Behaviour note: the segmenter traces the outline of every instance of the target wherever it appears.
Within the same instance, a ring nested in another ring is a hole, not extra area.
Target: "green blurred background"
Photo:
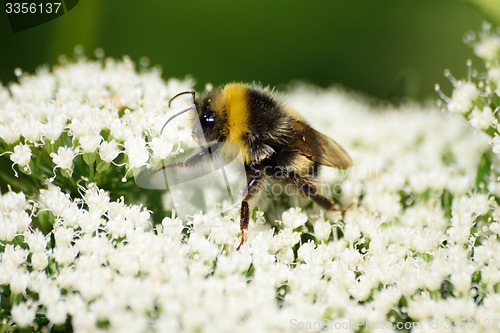
[[[61,17],[41,25],[14,34],[11,30],[5,12],[0,12],[0,80],[4,85],[15,79],[14,70],[17,66],[32,73],[41,64],[55,64],[60,54],[73,55],[75,45],[83,45],[87,57],[93,57],[95,48],[103,48],[106,55],[119,58],[127,54],[137,63],[141,57],[149,57],[151,65],[161,65],[164,78],[193,76],[201,89],[208,81],[216,85],[231,81],[255,81],[280,87],[294,80],[300,80],[323,86],[338,84],[379,98],[397,101],[406,98],[421,100],[435,96],[433,88],[436,82],[444,83],[443,70],[448,68],[459,77],[466,74],[466,59],[475,59],[471,49],[463,43],[463,35],[470,30],[478,31],[484,19],[500,25],[500,0],[472,0],[468,1],[446,0],[335,0],[301,1],[285,0],[219,1],[197,0],[145,0],[141,1],[107,0],[81,0],[76,7]]]

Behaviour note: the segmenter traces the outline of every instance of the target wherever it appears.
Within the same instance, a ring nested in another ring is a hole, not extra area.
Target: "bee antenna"
[[[161,136],[164,129],[169,122],[180,115],[188,111],[192,110],[196,110],[196,108],[195,106],[191,106],[183,110],[178,112],[170,117],[164,124],[161,129],[160,133],[160,137]]]
[[[181,92],[177,94],[173,97],[170,100],[168,104],[169,109],[170,108],[172,101],[176,98],[182,95],[188,94],[192,94],[193,98],[193,104],[195,101],[195,91],[183,91],[185,92]]]

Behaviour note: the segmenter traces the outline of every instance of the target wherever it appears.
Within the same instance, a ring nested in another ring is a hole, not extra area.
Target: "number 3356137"
[[[58,13],[62,4],[59,2],[32,3],[28,2],[16,2],[12,3],[8,2],[5,5],[7,14],[47,14]]]

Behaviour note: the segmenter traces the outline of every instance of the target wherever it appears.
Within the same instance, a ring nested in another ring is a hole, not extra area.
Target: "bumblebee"
[[[266,180],[274,179],[290,185],[299,193],[310,198],[326,210],[338,210],[333,201],[321,194],[314,180],[321,165],[345,170],[353,164],[352,159],[344,149],[332,139],[309,126],[302,116],[282,102],[279,96],[266,89],[254,84],[230,83],[209,93],[201,99],[197,99],[194,91],[187,91],[177,94],[170,100],[169,104],[180,95],[193,94],[194,106],[179,112],[171,117],[163,126],[162,131],[170,120],[194,108],[202,126],[192,131],[194,138],[203,139],[209,144],[200,152],[184,161],[171,164],[163,168],[191,167],[196,165],[227,142],[238,145],[244,160],[247,182],[240,209],[240,218],[241,240],[237,250],[241,247],[245,238],[245,233],[248,228],[250,212],[248,201],[256,196]]]

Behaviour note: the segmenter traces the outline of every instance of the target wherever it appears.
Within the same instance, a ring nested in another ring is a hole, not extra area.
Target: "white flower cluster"
[[[11,190],[0,196],[0,294],[4,326],[62,329],[68,324],[76,332],[106,331],[133,332],[233,332],[342,330],[347,331],[391,331],[411,325],[414,331],[446,330],[448,325],[466,322],[470,331],[498,331],[500,312],[500,263],[499,254],[500,210],[496,197],[478,186],[478,170],[489,143],[474,134],[464,119],[428,107],[408,105],[397,108],[377,109],[342,91],[300,87],[289,92],[288,104],[307,116],[312,126],[339,141],[353,157],[354,166],[348,173],[324,168],[319,180],[336,193],[340,182],[344,204],[355,203],[345,213],[325,212],[315,205],[292,207],[281,204],[279,221],[267,221],[266,209],[254,211],[245,244],[236,252],[239,241],[238,208],[224,214],[212,209],[182,221],[174,215],[153,226],[151,208],[114,199],[117,194],[76,178],[76,155],[98,154],[102,162],[109,163],[121,153],[131,168],[148,164],[149,148],[161,160],[173,149],[158,142],[158,132],[164,121],[165,100],[173,90],[185,90],[178,81],[163,82],[156,73],[135,74],[128,60],[117,62],[109,61],[104,65],[86,61],[63,65],[50,72],[21,76],[20,83],[1,90],[0,141],[12,153],[10,161],[21,167],[29,165],[33,174],[38,171],[38,147],[51,153],[52,167],[74,171],[65,175],[76,183],[77,193],[64,190],[55,182],[43,185],[35,194]],[[63,132],[72,138],[63,145],[56,145]],[[167,140],[172,145],[180,131]],[[253,206],[264,207],[268,199]]]
[[[129,58],[125,57],[122,62],[109,59],[91,62],[82,58],[77,63],[67,64],[64,57],[60,66],[56,67],[50,72],[45,68],[40,69],[35,76],[17,71],[20,83],[12,83],[7,87],[0,86],[0,139],[5,143],[3,149],[11,153],[10,159],[24,171],[31,172],[34,153],[43,146],[49,153],[54,167],[72,173],[76,156],[83,154],[91,155],[91,161],[101,162],[101,171],[122,153],[126,156],[125,163],[129,169],[149,166],[148,160],[151,153],[156,162],[170,153],[179,139],[189,137],[187,129],[179,130],[174,126],[164,135],[159,137],[160,128],[167,118],[168,99],[180,91],[192,89],[192,82],[172,79],[163,85],[159,70],[151,69],[138,74]],[[156,136],[154,142],[145,141],[152,136]]]
[[[451,97],[447,97],[440,89],[439,85],[436,85],[436,90],[445,104],[444,109],[454,113],[460,113],[468,120],[471,126],[488,134],[491,138],[492,151],[496,154],[500,154],[500,133],[498,129],[500,101],[500,29],[494,29],[490,24],[485,22],[479,34],[479,38],[472,32],[466,35],[466,41],[470,43],[476,55],[485,62],[486,69],[486,73],[478,74],[476,70],[472,70],[472,63],[470,60],[466,62],[469,70],[467,79],[456,80],[447,69],[444,74],[451,82],[453,86],[453,91]]]

